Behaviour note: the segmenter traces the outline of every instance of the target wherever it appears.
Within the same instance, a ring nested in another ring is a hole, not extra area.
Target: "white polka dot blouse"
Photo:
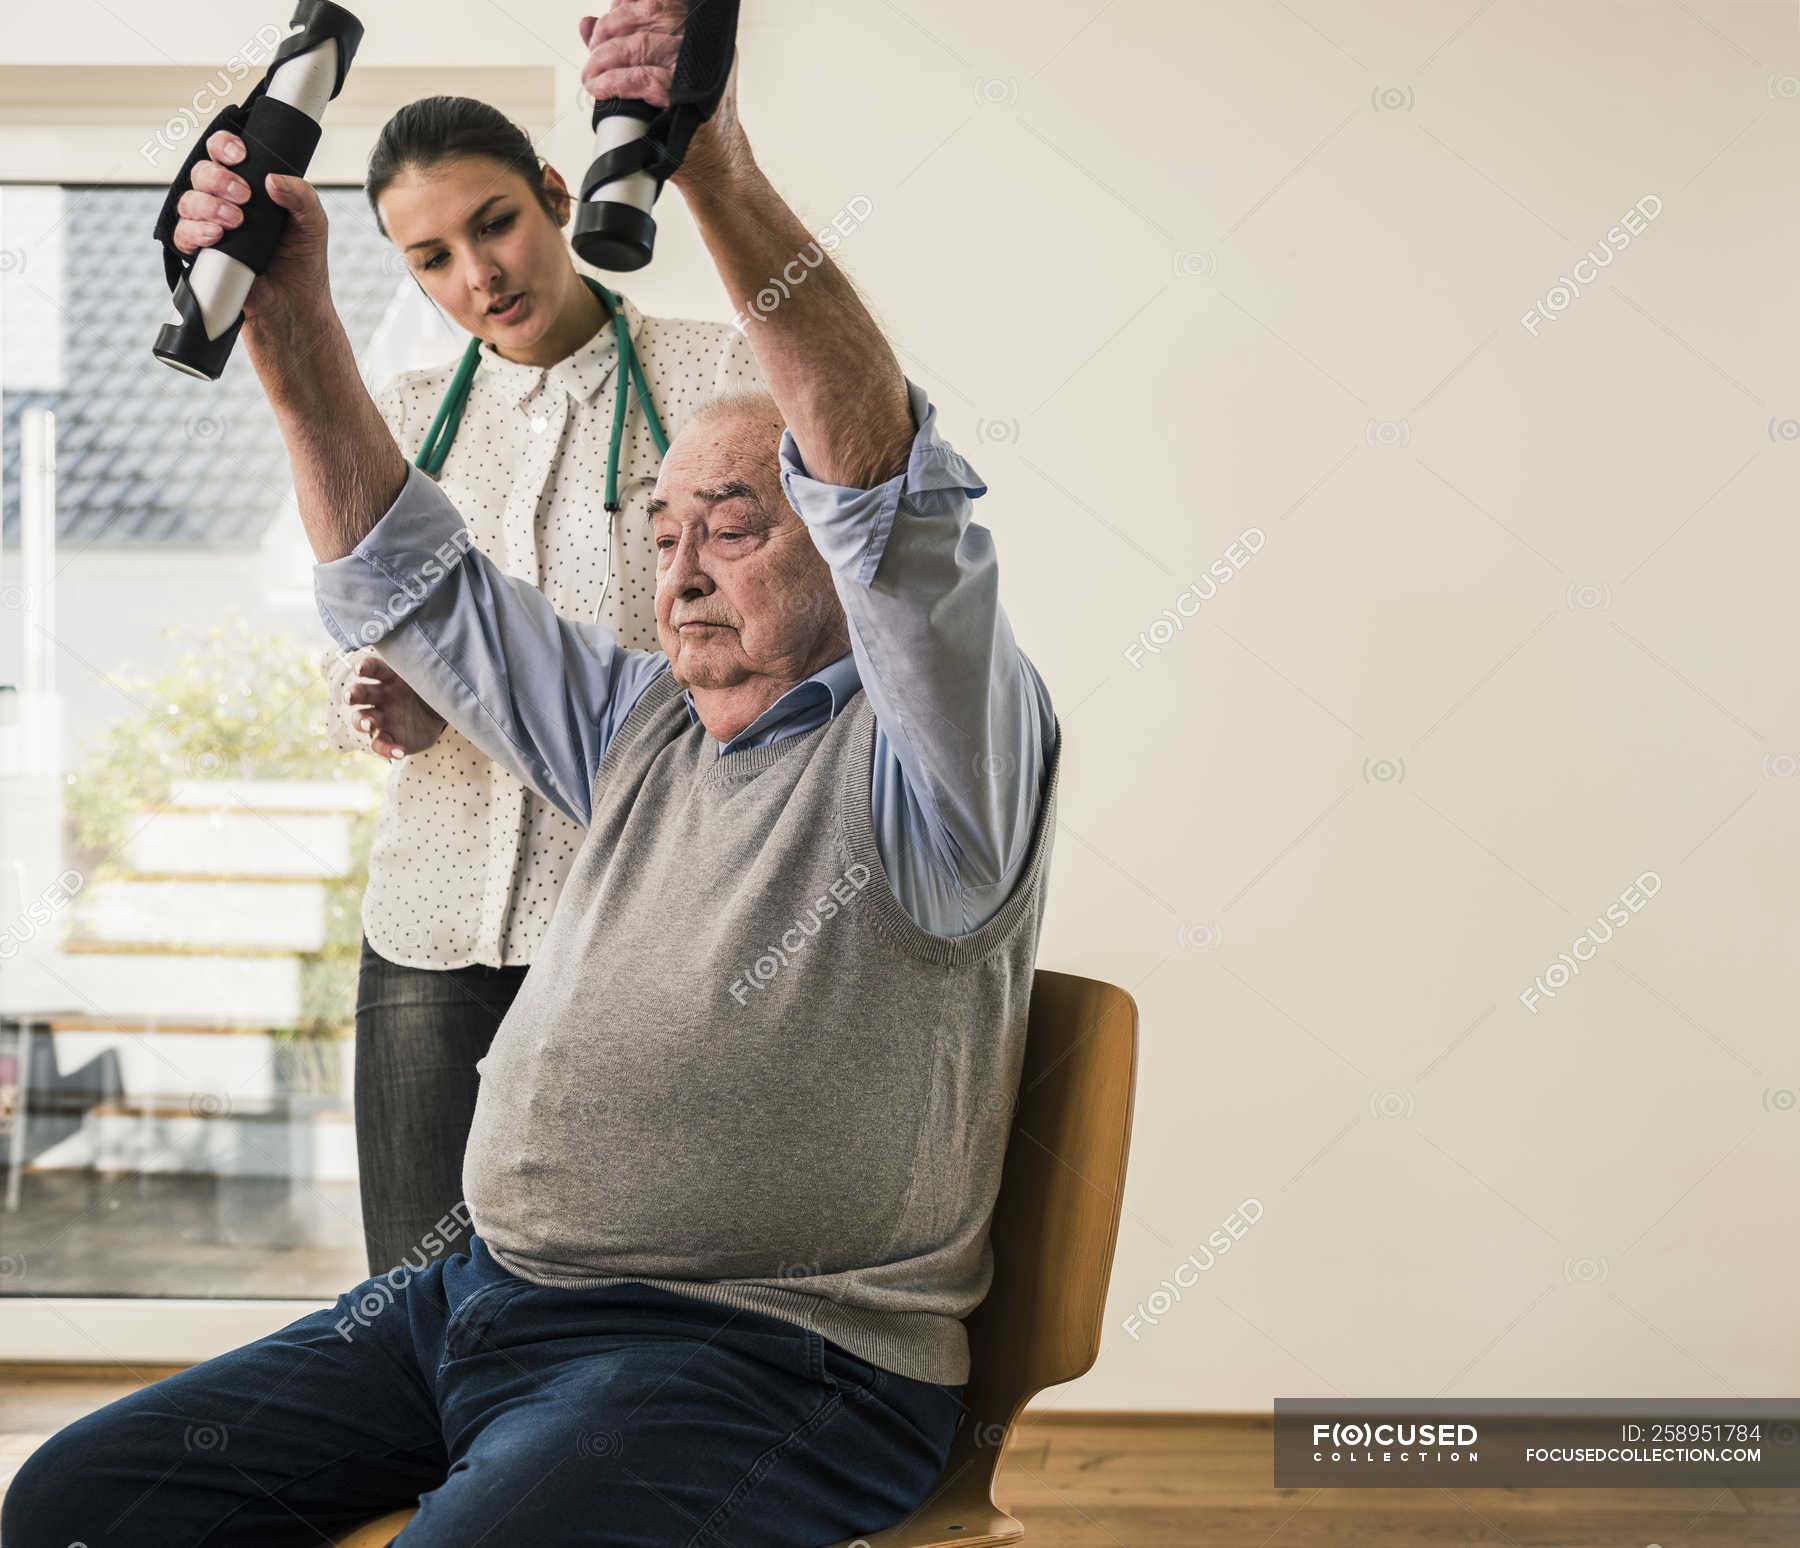
[[[464,413],[438,479],[484,554],[506,573],[537,586],[562,616],[611,627],[626,646],[656,650],[654,543],[645,510],[661,460],[633,389],[617,475],[621,507],[609,536],[604,490],[619,352],[610,320],[588,342],[548,368],[508,361],[484,342]],[[394,764],[377,818],[362,909],[362,926],[374,950],[394,962],[427,969],[531,963],[584,831],[448,726],[436,742]],[[644,316],[622,293],[620,299],[659,419],[671,440],[693,407],[716,390],[764,385],[748,341],[730,324]],[[377,395],[377,404],[402,451],[413,461],[456,367],[455,363],[403,372]],[[372,755],[343,695],[360,662],[380,648],[343,653],[330,646],[321,660],[329,695],[328,723],[332,748]]]

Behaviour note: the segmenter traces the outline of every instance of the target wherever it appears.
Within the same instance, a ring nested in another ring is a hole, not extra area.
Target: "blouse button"
[[[541,433],[545,431],[548,423],[547,418],[540,416],[536,416],[531,421],[531,428],[534,433]]]

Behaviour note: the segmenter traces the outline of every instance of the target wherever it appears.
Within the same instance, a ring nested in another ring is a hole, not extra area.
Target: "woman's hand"
[[[264,188],[270,199],[289,212],[289,219],[266,271],[254,280],[243,305],[246,333],[266,332],[299,322],[301,326],[330,302],[326,257],[327,227],[325,212],[313,187],[301,178],[270,172]],[[194,164],[189,187],[179,197],[172,241],[179,252],[190,255],[218,242],[226,229],[240,226],[251,189],[231,164],[243,159],[244,147],[239,137],[221,128],[207,139],[208,158]]]
[[[686,0],[617,0],[604,17],[582,16],[579,26],[582,45],[590,50],[581,75],[582,86],[598,101],[610,98],[638,99],[660,109],[668,106],[671,81],[688,9]],[[737,56],[735,49],[722,98],[712,115],[694,131],[681,165],[668,181],[679,186],[722,186],[753,159],[737,113]]]
[[[361,664],[359,676],[351,680],[345,694],[357,729],[369,735],[371,750],[385,759],[394,760],[429,746],[436,741],[447,725],[385,661],[371,653]]]

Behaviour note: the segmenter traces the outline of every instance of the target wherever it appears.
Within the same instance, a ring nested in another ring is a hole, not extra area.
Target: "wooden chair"
[[[995,1498],[994,1485],[1004,1444],[1018,1415],[1034,1394],[1087,1372],[1096,1358],[1121,1209],[1135,1087],[1137,1008],[1129,994],[1111,984],[1039,969],[1034,978],[1027,1044],[1012,1132],[990,1230],[996,1268],[989,1294],[966,1321],[972,1355],[965,1413],[934,1491],[905,1521],[866,1537],[845,1540],[831,1548],[994,1548],[1021,1540],[1025,1529]],[[338,1548],[383,1548],[414,1514],[409,1508],[366,1524],[339,1541]]]

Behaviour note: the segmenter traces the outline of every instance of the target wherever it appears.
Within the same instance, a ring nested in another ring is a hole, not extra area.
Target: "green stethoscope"
[[[620,508],[617,493],[619,459],[627,411],[627,387],[634,384],[659,455],[667,455],[668,441],[653,404],[652,398],[631,338],[625,314],[617,297],[590,276],[580,277],[608,309],[618,342],[615,401],[610,433],[604,503],[609,516],[607,577],[602,586],[601,601],[610,583],[613,524]],[[466,405],[471,381],[480,360],[482,338],[475,336],[469,342],[417,456],[415,465],[435,477],[442,467]]]

